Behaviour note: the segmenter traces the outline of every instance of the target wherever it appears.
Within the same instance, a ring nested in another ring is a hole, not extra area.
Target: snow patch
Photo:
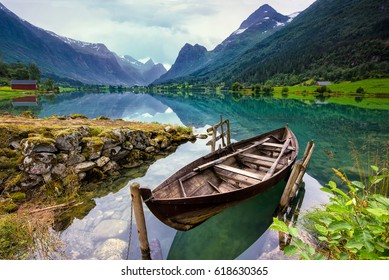
[[[242,29],[239,29],[234,32],[233,31],[233,35],[237,35],[242,33],[246,31],[248,29],[246,28]]]
[[[276,26],[284,26],[285,24],[286,23],[276,22]]]
[[[301,13],[299,12],[295,12],[297,13],[294,13],[288,16],[289,18],[287,22],[289,23],[296,17]]]
[[[270,17],[266,17],[263,19],[267,20],[271,18]]]

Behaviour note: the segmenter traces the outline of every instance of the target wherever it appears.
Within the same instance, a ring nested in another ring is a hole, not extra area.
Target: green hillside
[[[198,83],[217,82],[225,82],[229,85],[235,81],[255,83],[270,80],[275,84],[293,85],[309,79],[338,81],[385,77],[389,77],[389,46],[388,42],[389,34],[389,2],[380,0],[318,0],[302,13],[290,24],[258,44],[237,59],[215,70],[208,68],[200,69],[185,80]]]

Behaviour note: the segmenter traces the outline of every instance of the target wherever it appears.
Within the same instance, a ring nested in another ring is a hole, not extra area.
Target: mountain
[[[3,59],[7,62],[14,62],[33,63],[37,64],[45,76],[54,76],[82,82],[88,84],[123,85],[131,86],[134,85],[147,85],[164,73],[166,72],[161,64],[144,65],[140,62],[129,61],[128,58],[121,58],[107,48],[104,44],[84,42],[61,36],[54,33],[37,27],[18,17],[0,3],[0,53]]]
[[[274,33],[290,23],[297,14],[290,16],[286,16],[279,13],[267,4],[260,7],[245,20],[236,31],[235,31],[212,51],[207,51],[205,47],[196,44],[194,46],[187,44],[181,49],[175,62],[169,71],[154,83],[163,83],[181,77],[190,75],[198,70],[205,68],[210,70],[212,69],[216,70],[220,67],[227,64],[234,59],[240,57],[243,53]]]
[[[295,84],[311,79],[337,81],[389,76],[389,28],[389,0],[317,0],[288,25],[252,46],[239,56],[216,68],[209,64],[199,68],[189,76],[181,77],[178,81],[188,81],[196,83],[224,82],[231,85],[234,81],[254,83],[262,83],[271,80],[273,84]]]

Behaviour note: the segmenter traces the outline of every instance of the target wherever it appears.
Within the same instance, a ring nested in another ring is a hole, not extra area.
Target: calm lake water
[[[389,111],[360,109],[353,106],[345,106],[328,103],[317,103],[260,96],[256,98],[216,94],[190,94],[177,96],[127,93],[88,93],[76,92],[41,98],[38,106],[29,108],[37,114],[42,117],[80,113],[92,118],[100,116],[130,120],[176,124],[194,127],[195,132],[202,133],[210,126],[218,122],[220,114],[231,122],[232,138],[236,141],[262,133],[288,124],[299,139],[301,154],[309,140],[313,139],[316,146],[308,171],[304,178],[305,193],[301,192],[301,212],[326,202],[328,198],[318,189],[334,177],[331,168],[343,168],[351,178],[358,178],[356,168],[356,159],[364,168],[366,159],[372,160],[376,154],[387,159],[389,135]],[[272,221],[272,215],[281,196],[284,182],[265,193],[224,211],[189,232],[178,232],[162,224],[145,207],[148,232],[155,258],[172,259],[274,259],[281,258],[278,233],[268,229]],[[70,226],[61,232],[65,256],[70,259],[126,259],[130,228],[130,205],[129,186],[134,180],[145,186],[153,188],[178,169],[196,158],[209,152],[209,147],[204,144],[210,139],[198,140],[194,143],[187,143],[180,146],[175,153],[152,164],[148,169],[144,167],[139,169],[139,175],[134,174],[122,188],[112,187],[113,191],[94,200],[95,207],[87,213],[74,219]],[[138,247],[138,237],[133,224],[129,259],[141,259]],[[28,108],[15,108],[8,104],[4,104],[0,111],[22,111]]]

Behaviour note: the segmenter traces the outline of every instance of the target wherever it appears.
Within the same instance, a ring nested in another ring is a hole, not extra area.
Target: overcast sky
[[[269,4],[280,13],[287,15],[304,10],[316,0],[211,0],[87,0],[0,0],[5,6],[20,17],[37,26],[54,32],[60,35],[83,41],[97,43],[103,43],[111,50],[120,55],[130,55],[136,59],[142,59],[150,57],[156,62],[167,64],[173,64],[181,47],[186,43],[203,45],[210,51],[237,29],[242,22],[252,13],[263,4]]]

